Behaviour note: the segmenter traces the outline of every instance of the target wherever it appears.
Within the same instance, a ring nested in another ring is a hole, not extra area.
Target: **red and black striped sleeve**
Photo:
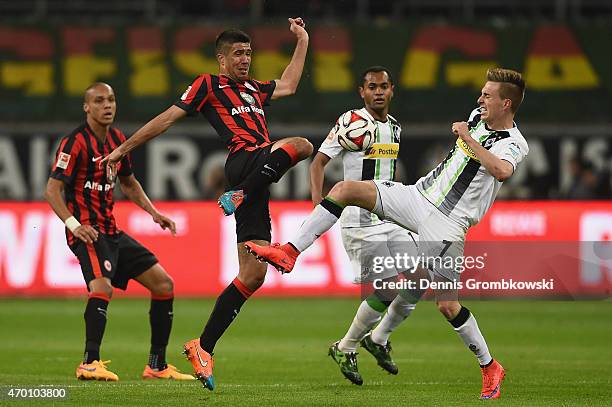
[[[264,82],[253,80],[256,84],[259,90],[261,96],[260,97],[262,106],[268,106],[270,103],[270,101],[276,87],[276,81],[273,80]]]
[[[175,103],[174,105],[186,111],[190,115],[194,115],[201,111],[202,108],[207,101],[211,86],[211,79],[210,74],[203,74],[198,76]]]
[[[123,176],[128,176],[133,174],[133,167],[132,162],[131,153],[127,153],[122,159],[119,166],[118,171],[118,175]],[[120,130],[112,127],[110,132],[113,150],[121,144],[126,141],[126,137]]]
[[[70,186],[73,183],[81,158],[82,143],[78,141],[78,133],[63,138],[58,148],[50,175],[51,178],[57,179],[63,181]]]

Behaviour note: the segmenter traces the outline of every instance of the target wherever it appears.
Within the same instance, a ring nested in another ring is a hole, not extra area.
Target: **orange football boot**
[[[102,361],[96,360],[88,364],[83,362],[77,367],[76,371],[76,375],[77,379],[82,380],[116,381],[120,380],[117,375],[106,368],[106,364],[110,363],[110,361]]]
[[[214,361],[212,355],[203,350],[200,345],[200,339],[196,338],[184,344],[184,353],[193,366],[196,378],[202,382],[203,386],[211,391],[213,391],[215,387],[213,372]]]
[[[482,389],[480,399],[492,399],[499,398],[501,393],[501,385],[505,375],[505,371],[502,365],[495,360],[494,359],[489,366],[481,368],[482,374]]]
[[[245,245],[247,251],[254,255],[258,260],[267,262],[272,265],[283,274],[291,272],[300,253],[289,243],[282,245],[275,243],[269,246],[264,246],[251,242],[246,242]]]
[[[144,370],[142,375],[143,379],[161,379],[184,380],[197,380],[191,375],[182,373],[174,366],[168,363],[166,369],[161,370],[157,370],[153,369],[148,365],[145,366]]]

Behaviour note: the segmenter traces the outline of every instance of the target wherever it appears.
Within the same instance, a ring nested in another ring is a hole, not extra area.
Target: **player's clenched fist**
[[[471,136],[470,135],[467,122],[463,121],[464,122],[456,122],[452,124],[452,132],[456,135],[463,139],[464,139]]]
[[[300,16],[296,18],[288,18],[288,20],[290,24],[290,31],[295,34],[298,38],[308,38],[308,35],[305,29],[305,23]]]

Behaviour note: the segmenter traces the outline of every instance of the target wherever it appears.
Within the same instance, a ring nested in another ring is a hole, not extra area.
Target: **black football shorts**
[[[88,288],[89,282],[95,278],[106,277],[110,279],[112,286],[123,290],[127,288],[128,281],[138,276],[156,264],[158,260],[151,252],[124,232],[114,235],[99,234],[97,241],[92,244],[86,244],[80,240],[70,248],[79,260],[84,278]]]
[[[235,213],[237,242],[239,243],[254,240],[258,240],[271,241],[271,224],[269,208],[270,193],[267,187],[256,193],[250,193],[245,200],[237,209]],[[240,150],[228,156],[225,166],[226,191],[233,189],[245,180],[249,175],[263,166],[271,151],[272,145],[267,146],[253,151]]]

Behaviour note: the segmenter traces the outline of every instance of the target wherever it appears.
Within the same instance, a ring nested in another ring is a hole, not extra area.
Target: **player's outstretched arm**
[[[324,171],[325,167],[331,159],[326,155],[318,151],[310,166],[310,181],[311,193],[312,201],[314,206],[318,205],[323,199],[323,195],[322,194],[323,190],[324,178]]]
[[[101,160],[101,164],[104,162],[109,170],[109,176],[112,180],[116,174],[115,170],[117,163],[128,153],[135,148],[153,138],[158,136],[164,132],[176,122],[187,114],[185,110],[173,105],[169,108],[151,120],[138,130],[127,140],[119,146],[110,154]]]
[[[496,156],[471,137],[467,122],[455,122],[452,126],[452,131],[466,143],[474,152],[476,156],[491,175],[501,182],[506,180],[511,177],[514,171],[514,167],[511,163]]]
[[[162,229],[169,229],[174,236],[176,233],[176,227],[175,222],[159,213],[143,189],[139,181],[132,175],[119,177],[121,190],[129,200],[133,202],[151,215],[154,221],[159,224]]]
[[[64,182],[60,180],[52,178],[49,178],[44,197],[47,201],[53,210],[66,226],[70,229],[74,236],[86,243],[92,243],[97,240],[98,234],[97,230],[89,225],[81,225],[73,216],[67,207],[63,196],[64,186]]]
[[[291,61],[285,69],[280,79],[276,80],[276,86],[271,99],[276,99],[282,97],[295,94],[302,74],[308,47],[309,37],[305,29],[305,24],[300,17],[294,19],[290,17],[288,20],[290,24],[290,30],[297,36],[297,43]]]

